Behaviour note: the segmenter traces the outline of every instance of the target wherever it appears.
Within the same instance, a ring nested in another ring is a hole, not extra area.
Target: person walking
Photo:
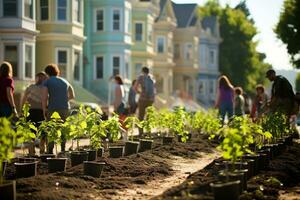
[[[134,88],[134,86],[136,82],[136,80],[133,80],[132,82],[132,86],[130,88],[128,97],[129,113],[130,114],[135,114],[137,107],[136,96],[136,92]]]
[[[68,81],[63,78],[59,76],[60,72],[58,66],[55,64],[50,64],[46,66],[45,71],[49,78],[43,82],[42,105],[43,110],[43,114],[46,119],[50,119],[51,115],[55,112],[59,114],[62,120],[65,120],[68,116],[70,111],[70,107],[69,100],[73,99],[75,98],[74,89]],[[61,146],[61,151],[64,152],[65,150],[65,146],[66,140],[64,135],[62,134],[61,141],[62,139]],[[53,154],[54,142],[48,143],[48,153]]]
[[[17,117],[18,115],[16,108],[16,106],[14,100],[14,85],[13,74],[12,65],[8,62],[4,62],[1,64],[0,69],[0,117],[10,117],[13,115]]]
[[[115,82],[114,97],[113,105],[114,107],[114,112],[119,115],[120,115],[124,114],[125,108],[125,90],[123,85],[123,81],[121,77],[118,75],[117,74],[114,78]]]
[[[147,107],[152,106],[154,102],[155,96],[155,94],[154,81],[149,73],[149,68],[147,67],[143,67],[141,72],[143,73],[137,78],[137,80],[134,86],[135,91],[140,94],[140,96],[138,102],[138,108],[139,112],[138,114],[138,118],[141,122],[144,118],[145,112]],[[142,136],[143,134],[143,129],[141,128],[139,128],[139,135]]]
[[[266,108],[267,108],[268,96],[265,92],[265,90],[264,86],[259,84],[259,85],[256,86],[256,95],[253,101],[252,107],[251,110],[251,117],[254,119],[261,117],[264,112],[265,112]]]
[[[215,108],[218,108],[219,110],[219,114],[221,118],[223,124],[224,124],[226,113],[229,120],[233,115],[233,111],[234,93],[234,89],[227,76],[223,75],[218,79],[218,82],[217,97],[216,99]]]
[[[294,114],[296,105],[295,104],[295,95],[292,86],[289,82],[285,77],[280,75],[276,75],[276,72],[272,69],[271,69],[266,72],[266,77],[272,82],[273,82],[272,86],[271,95],[271,99],[269,103],[269,108],[271,113],[279,112],[283,113],[289,117],[293,114]]]
[[[26,102],[30,105],[29,114],[28,120],[33,121],[38,128],[40,124],[43,120],[45,120],[42,107],[42,98],[41,94],[43,93],[43,87],[42,83],[48,78],[46,73],[44,72],[40,72],[36,74],[35,79],[35,84],[32,84],[27,87],[25,91],[23,96],[21,105],[23,106]],[[40,149],[40,154],[44,154],[45,152],[45,147],[46,139],[44,134],[40,139],[39,147]],[[35,155],[35,151],[34,144],[32,141],[29,146],[29,155]]]
[[[234,107],[234,115],[237,116],[243,116],[245,113],[245,109],[244,111],[245,105],[245,100],[243,96],[243,91],[241,87],[236,87],[235,90]]]

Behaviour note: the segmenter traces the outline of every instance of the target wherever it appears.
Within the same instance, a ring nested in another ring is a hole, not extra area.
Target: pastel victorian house
[[[212,16],[202,18],[202,27],[200,36],[199,47],[199,56],[198,54],[199,62],[199,71],[197,83],[197,100],[202,104],[206,106],[212,106],[216,98],[217,81],[219,74],[219,59],[218,61],[219,53],[219,43],[221,42],[218,19]]]
[[[154,49],[157,55],[153,59],[153,73],[155,77],[156,81],[156,89],[158,94],[165,98],[171,95],[173,91],[173,69],[175,65],[173,58],[173,47],[174,33],[176,26],[177,21],[174,13],[171,0],[160,0],[160,12],[154,23]]]
[[[80,0],[37,0],[37,28],[40,32],[37,37],[36,54],[36,67],[37,71],[43,70],[48,63],[57,63],[61,72],[61,76],[72,82],[82,85],[83,79],[83,43],[85,39],[83,32],[83,6],[86,1]]]
[[[177,4],[173,3],[173,7],[177,21],[177,27],[174,33],[174,60],[175,64],[174,71],[174,89],[188,96],[192,99],[196,100],[196,82],[198,71],[198,55],[199,35],[201,26],[199,18],[197,16],[197,4]]]
[[[153,66],[153,58],[155,54],[154,47],[154,41],[153,26],[156,19],[159,13],[159,0],[133,0],[132,3],[133,8],[132,15],[133,44],[131,48],[132,50],[132,70],[131,72],[133,80],[139,75],[143,66],[148,66],[153,74],[152,68]]]
[[[110,94],[109,96],[110,81],[111,77],[118,74],[121,75],[124,80],[128,80],[132,78],[131,63],[132,27],[132,5],[130,0],[113,0],[115,1],[108,0],[88,0],[90,1],[85,1],[84,14],[85,27],[84,32],[87,39],[84,46],[84,74],[85,80],[83,86],[105,101],[109,100]]]
[[[8,61],[12,64],[13,68],[13,75],[16,80],[33,80],[35,72],[35,63],[36,35],[39,33],[36,29],[36,22],[35,18],[36,16],[35,7],[36,5],[34,0],[1,0],[0,3],[0,63],[4,60]],[[18,86],[18,81],[16,83]]]

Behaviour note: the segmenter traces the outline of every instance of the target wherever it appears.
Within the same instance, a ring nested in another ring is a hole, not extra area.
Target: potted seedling
[[[146,108],[146,113],[144,119],[141,123],[141,125],[144,131],[143,136],[143,137],[148,138],[152,138],[152,130],[156,127],[157,123],[157,112],[154,106],[150,106]]]
[[[47,120],[43,121],[39,127],[38,132],[40,136],[42,133],[46,133],[48,143],[50,142],[54,142],[56,155],[58,155],[58,147],[57,147],[61,142],[61,137],[63,130],[66,126],[66,125],[57,112],[54,112],[51,116],[49,120]],[[52,157],[47,157],[48,168],[48,172],[51,173],[59,171],[65,171],[66,167],[66,162],[67,158],[57,158],[50,156]]]
[[[10,121],[6,118],[0,118],[0,134],[1,132],[0,142],[1,146],[0,147],[0,189],[1,199],[14,200],[16,200],[16,182],[14,181],[6,181],[4,180],[5,168],[6,163],[10,161],[13,157],[14,156],[13,152],[13,148],[14,148],[17,142],[16,135],[16,133],[11,127]]]
[[[185,108],[180,106],[181,107],[176,107],[173,113],[173,118],[172,122],[171,133],[176,133],[178,137],[178,141],[181,142],[186,142],[186,141],[191,139],[191,134],[188,132],[187,127],[189,115],[188,114],[185,110]]]
[[[24,148],[23,144],[28,141],[30,144],[31,151],[31,155],[33,154],[34,148],[33,140],[37,137],[36,136],[34,132],[37,132],[37,128],[35,127],[34,123],[29,120],[28,121],[29,113],[29,104],[25,103],[22,109],[22,114],[19,118],[15,125],[16,125],[17,142],[22,144],[22,148],[23,154],[24,156]],[[16,177],[18,178],[34,176],[37,174],[37,162],[35,158],[19,158],[18,162],[14,163],[16,172]]]
[[[125,156],[127,155],[136,154],[138,152],[138,148],[139,144],[138,142],[134,142],[133,139],[134,132],[135,128],[140,127],[141,127],[140,122],[137,117],[133,116],[130,116],[125,119],[124,123],[127,130],[127,135],[129,136],[130,140],[125,142]]]
[[[120,139],[121,136],[120,131],[121,123],[119,122],[119,118],[117,114],[114,113],[113,116],[104,122],[105,124],[106,129],[112,142],[115,142]],[[113,146],[109,147],[109,154],[111,158],[118,158],[123,156],[124,148],[123,146]]]

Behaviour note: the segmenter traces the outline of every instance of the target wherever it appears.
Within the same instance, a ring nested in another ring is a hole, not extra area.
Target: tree
[[[296,91],[300,91],[300,73],[298,73],[296,78],[295,83]]]
[[[279,21],[276,26],[274,30],[277,35],[278,38],[282,40],[283,43],[287,45],[287,48],[288,52],[291,56],[291,62],[296,68],[300,68],[300,1],[298,0],[285,0],[284,3],[283,9],[280,15]]]
[[[200,16],[215,15],[218,17],[220,25],[220,32],[222,40],[220,47],[220,72],[228,76],[229,78],[235,86],[240,86],[247,92],[253,93],[255,87],[258,83],[265,84],[265,73],[271,66],[264,62],[264,55],[256,51],[257,43],[253,38],[257,35],[257,31],[252,20],[248,9],[246,6],[245,1],[242,1],[236,8],[232,8],[227,5],[225,8],[221,7],[217,0],[212,0],[207,2],[204,6],[200,8]]]

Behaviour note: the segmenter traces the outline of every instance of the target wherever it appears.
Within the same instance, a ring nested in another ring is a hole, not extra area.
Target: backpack
[[[151,78],[151,77],[147,75],[147,76],[144,77],[144,87],[145,95],[147,98],[151,98],[154,97],[154,82]]]

